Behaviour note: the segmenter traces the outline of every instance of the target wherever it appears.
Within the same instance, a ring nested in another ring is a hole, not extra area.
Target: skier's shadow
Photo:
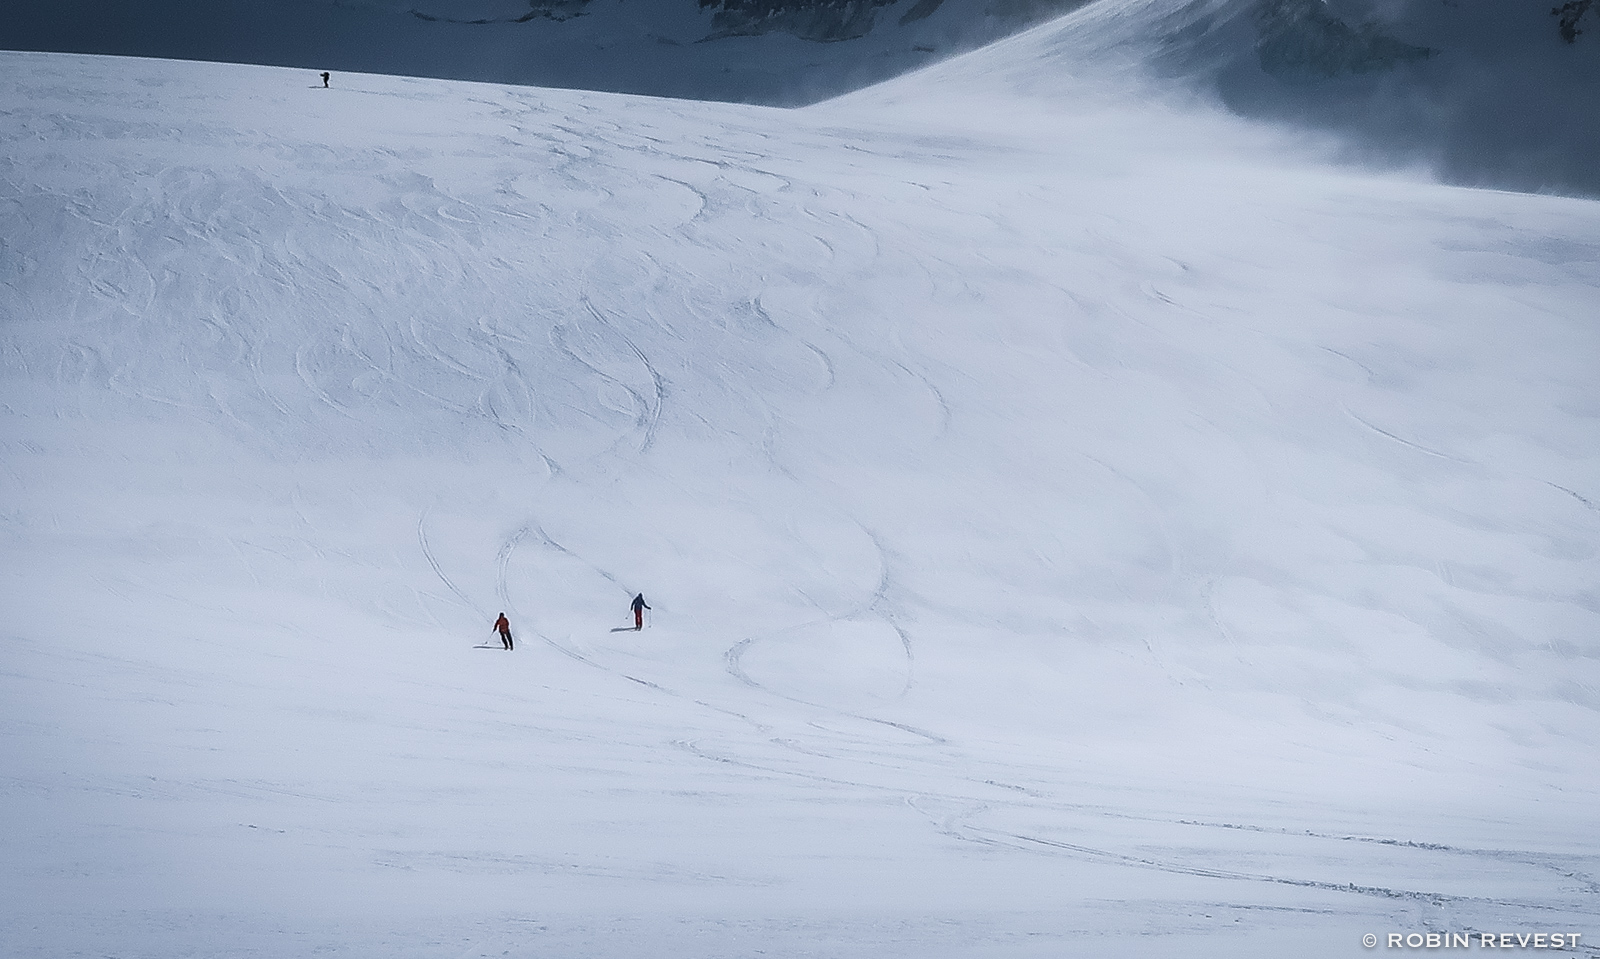
[[[617,627],[610,630],[613,633],[625,631],[636,631],[636,627]]]

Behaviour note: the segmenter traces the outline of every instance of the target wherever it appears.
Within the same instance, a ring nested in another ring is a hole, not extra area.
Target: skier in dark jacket
[[[631,607],[635,618],[635,631],[641,630],[643,625],[643,610],[651,608],[645,602],[641,592],[632,601]]]
[[[325,71],[320,74],[325,88],[330,88],[330,73]]]
[[[503,648],[507,650],[513,650],[513,640],[508,620],[502,611],[496,621],[493,628],[498,632],[503,643]]]

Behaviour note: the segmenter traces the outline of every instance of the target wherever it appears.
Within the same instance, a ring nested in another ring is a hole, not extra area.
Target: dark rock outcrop
[[[786,32],[807,40],[829,42],[858,39],[869,33],[876,24],[878,9],[892,4],[895,0],[698,0],[700,8],[713,10],[713,31],[707,39],[717,39],[730,36],[752,36],[777,31]]]
[[[1409,44],[1388,35],[1373,23],[1352,25],[1334,15],[1319,0],[1261,0],[1257,15],[1258,36],[1256,51],[1261,67],[1268,74],[1289,82],[1303,82],[1349,74],[1359,74],[1385,70],[1398,64],[1427,58],[1433,53],[1428,48]]]

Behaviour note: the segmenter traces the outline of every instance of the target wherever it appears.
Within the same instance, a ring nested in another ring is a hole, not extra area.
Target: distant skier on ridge
[[[323,82],[324,88],[329,88],[330,83],[330,72],[325,71],[320,74]]]
[[[502,611],[494,624],[494,628],[499,634],[503,644],[503,648],[511,651],[514,647],[508,619]]]
[[[632,600],[631,607],[634,615],[635,623],[635,631],[641,630],[643,626],[643,610],[652,608],[646,604],[641,592]]]

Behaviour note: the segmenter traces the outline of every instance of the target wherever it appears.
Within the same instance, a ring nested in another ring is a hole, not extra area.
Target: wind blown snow
[[[13,956],[1199,956],[1364,956],[1363,933],[1584,933],[1579,955],[1600,944],[1600,393],[1600,203],[1453,188],[1323,164],[1312,147],[1194,105],[1182,107],[1082,75],[1020,91],[1015,43],[803,111],[417,80],[235,66],[0,53],[0,376],[5,624],[0,629],[0,936]],[[490,626],[503,609],[519,644],[505,653]],[[635,633],[627,605],[641,591],[654,619]]]

